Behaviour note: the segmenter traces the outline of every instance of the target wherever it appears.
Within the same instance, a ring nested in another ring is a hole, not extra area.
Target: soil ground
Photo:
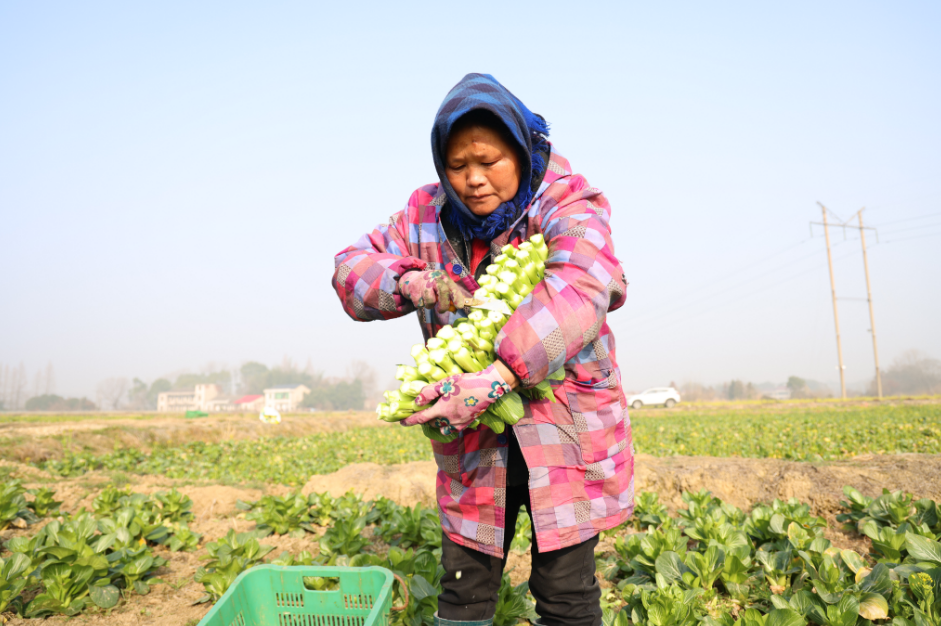
[[[178,481],[156,476],[93,472],[77,478],[59,479],[23,462],[54,455],[63,435],[105,452],[114,449],[115,437],[128,438],[122,442],[146,449],[158,442],[206,440],[265,436],[265,425],[248,416],[223,416],[191,420],[157,415],[149,419],[116,418],[47,422],[0,422],[0,446],[6,449],[0,464],[8,467],[29,486],[53,486],[65,512],[90,507],[99,490],[121,478],[137,492],[150,493],[175,487],[193,499],[195,518],[190,528],[204,535],[204,541],[218,539],[230,529],[245,531],[255,527],[235,505],[237,500],[256,500],[265,493],[285,494],[290,490],[282,485],[228,486]],[[876,496],[886,487],[941,501],[941,455],[864,455],[846,461],[806,463],[766,459],[637,456],[635,467],[636,491],[656,491],[672,512],[682,506],[681,492],[706,489],[723,500],[747,510],[756,502],[792,497],[810,504],[815,514],[826,517],[830,527],[826,536],[838,546],[868,552],[868,539],[840,531],[835,520],[844,485],[852,485],[866,495]],[[169,561],[158,577],[166,583],[156,585],[148,596],[131,595],[110,613],[88,613],[72,618],[57,617],[46,620],[51,624],[65,623],[125,626],[195,626],[210,606],[192,604],[203,595],[203,588],[192,580],[204,551],[172,553],[158,546],[155,551]],[[302,492],[328,492],[338,496],[352,489],[367,499],[383,495],[405,505],[434,503],[434,462],[427,461],[388,466],[365,463],[349,465],[332,474],[311,477]],[[371,413],[286,417],[279,435],[301,434],[363,426],[382,426]],[[295,554],[305,549],[317,554],[319,532],[299,538],[271,536],[260,541],[275,548],[269,559],[286,550]],[[529,555],[512,553],[509,562],[514,582],[527,579],[529,571]],[[0,541],[37,530],[33,527],[25,531],[13,529],[0,533]],[[13,618],[9,624],[34,626],[38,621]]]

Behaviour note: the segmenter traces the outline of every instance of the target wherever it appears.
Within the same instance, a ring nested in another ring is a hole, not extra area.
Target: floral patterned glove
[[[445,435],[453,434],[464,429],[489,407],[494,402],[511,389],[493,364],[481,372],[453,376],[436,383],[426,386],[415,400],[415,405],[425,405],[437,398],[438,400],[433,406],[412,415],[399,423],[405,426],[430,423]]]
[[[469,293],[451,279],[445,271],[439,270],[429,271],[410,271],[401,276],[398,282],[398,290],[400,294],[412,301],[416,308],[432,308],[436,303],[439,313],[446,313],[453,305],[455,309],[463,308],[465,300],[471,297]]]

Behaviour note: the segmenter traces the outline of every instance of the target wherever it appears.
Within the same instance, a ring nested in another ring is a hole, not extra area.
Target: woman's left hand
[[[510,391],[511,387],[498,370],[496,365],[492,365],[480,372],[453,376],[436,383],[426,386],[415,400],[415,405],[426,405],[437,398],[438,400],[433,406],[412,415],[399,423],[405,426],[411,426],[430,422],[445,435],[462,431],[499,398]]]

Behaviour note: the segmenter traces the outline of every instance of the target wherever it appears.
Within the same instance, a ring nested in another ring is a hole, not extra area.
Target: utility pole
[[[841,344],[836,292],[835,291],[835,281],[832,262],[832,257],[828,227],[827,214],[827,209],[823,204],[818,202],[822,210],[825,238],[827,249],[830,280],[835,323],[836,339],[838,353],[841,393],[841,398],[846,400],[845,373]]]
[[[879,365],[877,342],[872,299],[871,295],[870,278],[868,269],[868,265],[865,234],[865,229],[863,225],[862,212],[865,209],[861,209],[857,214],[860,232],[867,290],[867,298],[869,309],[870,320],[874,354],[876,381],[878,398],[882,399],[882,390],[881,375]]]

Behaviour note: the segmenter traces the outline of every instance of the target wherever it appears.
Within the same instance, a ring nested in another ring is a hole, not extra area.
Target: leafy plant
[[[872,520],[868,520],[859,530],[872,540],[872,555],[880,562],[899,564],[902,560],[905,552],[906,538],[905,533],[897,531],[889,527],[881,527]]]
[[[54,562],[43,567],[41,577],[44,590],[34,598],[26,608],[26,617],[39,617],[52,614],[75,615],[81,612],[85,608],[86,602],[85,598],[89,593],[89,584],[95,576],[95,570],[92,566],[75,564],[71,565],[61,562]]]
[[[124,547],[134,544],[148,543],[153,544],[163,544],[169,540],[170,530],[160,522],[160,517],[151,510],[126,507],[118,510],[113,517],[108,517],[98,520],[98,528],[102,534],[100,541],[120,547]]]
[[[111,576],[116,586],[134,590],[141,595],[146,595],[150,590],[147,580],[153,577],[158,569],[166,564],[166,560],[160,557],[155,557],[146,545],[137,549],[125,547],[110,553],[107,557],[110,567]]]
[[[790,583],[790,575],[800,572],[800,568],[794,567],[792,563],[792,550],[785,550],[772,552],[760,550],[755,553],[756,558],[762,569],[766,580],[772,593],[778,594],[783,593],[785,589]]]
[[[0,532],[13,524],[24,526],[29,522],[36,521],[29,508],[24,495],[26,491],[19,480],[13,480],[3,484],[0,488]]]
[[[503,573],[501,580],[501,585],[499,590],[494,619],[494,626],[509,626],[517,624],[521,618],[534,622],[538,617],[535,611],[535,606],[529,598],[529,584],[525,581],[513,587],[508,573]]]
[[[635,528],[642,529],[653,527],[659,527],[668,516],[667,508],[659,502],[659,495],[655,492],[641,492],[635,495],[635,507],[632,522]]]
[[[936,591],[938,583],[928,573],[920,572],[912,574],[909,578],[909,588],[914,599],[910,603],[913,610],[913,618],[909,624],[914,622],[915,626],[938,626],[941,622],[941,602],[937,601]]]
[[[234,530],[230,530],[227,535],[217,541],[206,544],[207,555],[201,558],[209,560],[205,566],[198,569],[194,578],[196,582],[204,585],[206,594],[196,602],[201,603],[218,600],[241,572],[259,563],[274,548],[269,546],[261,546],[253,533],[242,533],[236,534]]]
[[[912,495],[899,491],[893,492],[883,489],[883,494],[873,500],[866,509],[867,515],[882,524],[896,528],[905,523],[916,513]]]
[[[258,502],[250,505],[250,513],[245,517],[256,522],[257,530],[263,537],[273,533],[281,535],[290,533],[294,536],[303,536],[304,530],[314,531],[310,524],[311,518],[309,510],[311,506],[309,499],[297,493],[285,496],[265,495]]]
[[[873,499],[862,494],[857,490],[851,486],[844,486],[843,491],[848,500],[841,500],[839,504],[849,511],[836,516],[836,520],[844,523],[844,530],[851,531],[857,530],[859,521],[867,516],[867,510]]]
[[[860,603],[854,595],[845,593],[840,599],[838,603],[822,606],[818,604],[811,604],[808,608],[807,617],[820,626],[855,626],[860,618],[859,613]]]
[[[367,522],[363,516],[354,520],[339,520],[325,532],[320,541],[320,551],[328,560],[328,564],[333,564],[339,554],[352,557],[361,552],[364,547],[370,542],[361,535]]]
[[[529,515],[522,506],[516,521],[514,537],[511,543],[511,550],[521,553],[524,553],[529,550],[532,544],[533,536],[532,523]],[[440,541],[436,546],[440,546]]]
[[[414,507],[399,507],[394,510],[391,515],[382,521],[378,530],[378,535],[390,544],[404,547],[424,545],[434,548],[441,546],[441,536],[440,523],[436,511],[418,504]],[[528,520],[528,516],[519,516],[524,517]]]
[[[636,545],[639,551],[630,563],[635,572],[642,571],[652,578],[656,575],[656,559],[665,552],[675,552],[681,558],[686,555],[688,539],[683,534],[682,529],[675,528],[663,528],[655,529],[645,534],[641,535],[639,541]]]
[[[648,624],[652,626],[695,626],[705,614],[700,597],[702,593],[701,589],[684,590],[674,585],[659,585],[655,590],[635,589],[633,594],[628,600],[628,608],[633,624]]]
[[[712,589],[715,582],[720,576],[724,568],[725,552],[718,546],[712,545],[704,553],[692,552],[688,553],[685,562],[693,576],[689,581],[684,580],[689,587],[698,587],[708,591]]]
[[[113,485],[109,485],[93,499],[93,511],[97,517],[106,517],[114,514],[117,510],[125,505],[122,499],[130,497],[131,493],[130,489],[119,489]]]
[[[44,518],[49,516],[58,511],[62,502],[54,499],[56,493],[52,490],[47,488],[27,489],[27,493],[33,496],[32,500],[27,502],[27,506],[31,509],[38,518]]]
[[[174,488],[167,492],[158,492],[154,494],[154,498],[160,503],[160,516],[164,522],[184,522],[193,519],[194,515],[192,511],[193,502],[191,498],[181,493]]]
[[[23,554],[14,553],[6,559],[0,558],[0,614],[6,612],[19,598],[20,593],[26,588],[28,581],[26,574],[31,566],[31,560]]]
[[[170,535],[165,544],[172,552],[182,551],[193,551],[198,549],[200,540],[202,535],[191,530],[185,522],[181,522],[170,527]]]

